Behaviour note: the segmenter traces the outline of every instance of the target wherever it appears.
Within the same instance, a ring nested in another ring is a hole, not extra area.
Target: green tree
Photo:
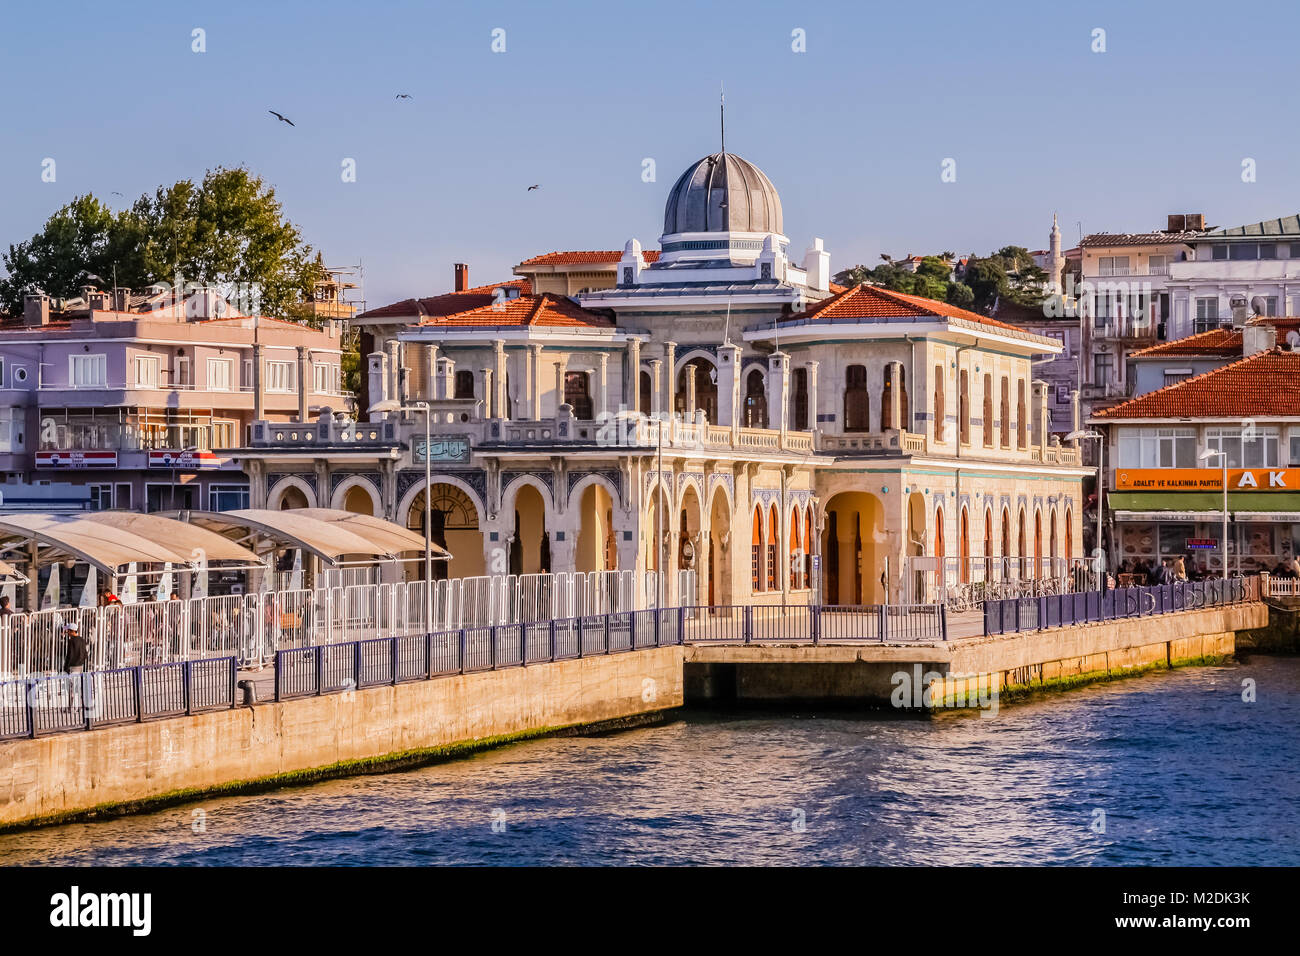
[[[0,306],[11,313],[21,313],[24,293],[34,287],[56,297],[73,297],[85,283],[107,286],[115,280],[121,286],[138,287],[158,282],[191,283],[214,287],[229,297],[253,296],[261,314],[290,317],[294,306],[309,294],[323,271],[296,225],[286,219],[272,188],[243,168],[209,170],[200,185],[186,179],[141,197],[128,209],[114,213],[92,195],[81,196],[55,213],[35,237],[11,247],[3,259],[8,275],[0,281]]]

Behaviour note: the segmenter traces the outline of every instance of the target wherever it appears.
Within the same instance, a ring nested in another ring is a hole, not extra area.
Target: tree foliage
[[[915,272],[898,266],[888,255],[882,255],[883,264],[874,268],[858,265],[840,272],[834,278],[838,284],[852,286],[866,282],[896,291],[923,296],[976,312],[989,313],[1000,298],[1029,306],[1040,305],[1043,299],[1046,273],[1034,264],[1032,255],[1022,247],[1006,246],[986,257],[970,257],[960,274],[954,274],[952,252],[923,257]]]
[[[91,194],[78,197],[53,214],[40,232],[27,241],[10,246],[3,259],[8,275],[0,280],[0,309],[16,314],[22,311],[24,293],[36,289],[61,299],[76,296],[83,285],[141,287],[156,283],[193,283],[217,288],[228,296],[252,296],[263,314],[289,317],[294,309],[324,272],[296,225],[286,219],[272,188],[243,168],[209,170],[200,184],[186,179],[139,197],[129,208],[115,212]]]

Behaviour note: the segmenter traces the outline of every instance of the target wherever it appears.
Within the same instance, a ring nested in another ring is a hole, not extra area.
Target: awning
[[[424,552],[425,544],[423,534],[418,534],[397,524],[378,517],[333,509],[309,508],[305,509],[291,509],[289,513],[301,515],[340,526],[395,554],[412,551]],[[452,556],[440,546],[430,543],[430,549],[435,560],[446,560]]]
[[[1223,496],[1221,492],[1110,492],[1107,496],[1108,508],[1114,517],[1130,520],[1159,520],[1204,521],[1221,518],[1223,510]],[[1300,520],[1300,492],[1230,492],[1228,496],[1229,515],[1240,516],[1240,520],[1275,521]]]
[[[92,520],[84,515],[11,514],[0,516],[0,539],[4,539],[0,549],[12,553],[34,541],[38,545],[37,564],[46,564],[70,558],[91,564],[107,574],[115,574],[121,567],[130,563],[156,564],[171,563],[188,566],[191,560],[188,553],[173,549],[167,544]]]
[[[197,563],[201,558],[207,561],[232,561],[261,567],[261,562],[255,553],[224,536],[202,526],[156,514],[144,514],[122,511],[99,511],[82,515],[84,519],[115,528],[155,541],[166,542],[170,549],[187,554],[186,564]]]
[[[397,557],[387,549],[338,524],[319,520],[291,510],[240,509],[225,512],[197,511],[181,512],[182,516],[194,524],[235,539],[268,538],[279,548],[299,548],[320,558],[330,565],[334,565],[346,554],[382,559]]]

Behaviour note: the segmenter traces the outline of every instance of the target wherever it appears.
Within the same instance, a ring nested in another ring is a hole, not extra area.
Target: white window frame
[[[1188,468],[1195,467],[1197,448],[1195,428],[1165,427],[1124,428],[1119,434],[1116,468]],[[1180,451],[1182,456],[1181,464],[1179,460]]]
[[[1253,426],[1253,438],[1243,438],[1243,428],[1239,426],[1212,427],[1206,430],[1205,448],[1220,451],[1227,449],[1228,455],[1228,468],[1279,468],[1280,430],[1277,426]],[[1222,461],[1218,456],[1204,462],[1205,467],[1222,467]]]
[[[159,355],[135,355],[134,360],[135,383],[138,388],[159,388],[161,381],[161,360]],[[141,374],[144,369],[152,369],[152,378]]]
[[[88,485],[92,507],[91,511],[110,510],[114,508],[115,487],[113,483],[93,483]],[[107,495],[107,506],[103,504],[105,491]]]
[[[207,358],[207,389],[213,391],[232,391],[233,377],[233,361],[226,358]],[[224,367],[224,382],[219,381],[222,376],[213,372]]]
[[[93,353],[91,354],[74,354],[69,356],[69,373],[68,380],[71,388],[107,388],[107,356],[103,353]],[[88,368],[98,372],[93,381],[89,380],[81,381],[81,377],[77,373],[79,368]]]
[[[265,364],[266,376],[265,391],[277,393],[295,393],[295,376],[294,372],[295,362],[289,361],[267,360]],[[283,377],[283,382],[277,381]],[[283,370],[283,375],[278,374]]]
[[[340,365],[326,362],[313,363],[313,390],[315,394],[328,395],[338,395],[340,390]]]
[[[1100,256],[1098,260],[1098,276],[1127,276],[1131,274],[1131,256]]]
[[[211,423],[211,436],[210,445],[211,449],[234,447],[238,441],[239,431],[239,424],[238,420],[222,419],[213,419]],[[229,433],[231,444],[226,444],[219,440],[219,431],[225,431]]]

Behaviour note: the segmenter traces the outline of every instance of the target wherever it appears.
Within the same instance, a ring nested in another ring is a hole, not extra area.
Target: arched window
[[[639,409],[642,414],[648,415],[652,413],[653,409],[653,388],[652,377],[648,371],[642,370],[639,375]]]
[[[768,414],[765,382],[762,373],[756,369],[749,373],[746,379],[745,416],[745,426],[751,428],[768,428]]]
[[[593,415],[593,405],[589,390],[589,380],[588,373],[579,371],[577,372],[566,372],[564,383],[564,402],[572,407],[575,418],[581,420],[591,420]]]
[[[811,587],[811,578],[812,557],[816,547],[816,539],[813,534],[813,513],[812,508],[810,504],[805,512],[804,531],[805,554],[804,559],[804,581],[806,587]]]
[[[946,414],[943,369],[941,364],[934,367],[934,387],[932,405],[934,427],[933,428],[934,439],[940,442],[944,440],[945,430],[945,418]]]
[[[1058,573],[1057,564],[1057,560],[1060,556],[1058,550],[1057,525],[1057,516],[1056,509],[1052,507],[1049,517],[1049,555],[1051,559],[1052,569],[1053,574]]]
[[[944,518],[942,506],[936,507],[935,516],[934,557],[940,559],[940,563],[946,557],[946,553],[944,535]]]
[[[675,410],[685,415],[688,389],[688,379],[693,377],[695,385],[695,409],[704,411],[709,424],[717,424],[718,391],[716,381],[717,372],[713,364],[706,359],[700,357],[692,360],[684,365],[679,374],[675,400]]]
[[[793,426],[795,430],[809,430],[810,416],[809,412],[810,398],[808,390],[808,373],[806,368],[795,368],[793,372]]]
[[[910,410],[905,369],[900,364],[898,368],[899,380],[899,398],[900,420],[896,427],[905,430],[910,429],[911,422],[910,417]]]
[[[795,509],[790,516],[789,553],[789,564],[790,588],[794,591],[803,587],[801,572],[803,562],[801,558],[801,531],[798,513]]]
[[[1004,580],[1009,577],[1009,568],[1011,563],[1008,559],[1012,556],[1011,543],[1011,522],[1008,510],[1004,508],[1002,512],[1001,552],[999,565],[1000,569],[999,580]]]
[[[778,538],[779,516],[775,504],[772,504],[769,515],[767,566],[767,586],[769,590],[777,590],[779,586],[779,567],[777,542]]]
[[[1024,450],[1027,446],[1027,421],[1026,398],[1026,383],[1023,379],[1018,381],[1017,413],[1017,448]]]
[[[961,369],[959,376],[959,439],[962,444],[970,444],[970,410],[969,377],[967,369]]]
[[[986,508],[985,514],[984,539],[984,549],[985,581],[992,580],[993,533],[993,514],[991,510]]]
[[[1034,521],[1034,562],[1033,577],[1037,577],[1041,576],[1043,549],[1042,520],[1041,512],[1036,510]]]
[[[1004,375],[1001,379],[1000,426],[1000,444],[1002,448],[1008,448],[1010,444],[1010,403],[1009,378]]]
[[[474,375],[472,371],[465,370],[461,371],[456,371],[454,377],[454,399],[473,399],[475,396],[475,390]]]
[[[987,373],[983,376],[983,414],[982,418],[983,438],[983,444],[987,447],[992,447],[994,443],[994,434],[993,427],[994,409],[992,375]]]
[[[960,512],[959,525],[959,575],[962,583],[968,583],[970,579],[970,560],[968,510],[963,507]]]
[[[1065,546],[1064,558],[1070,559],[1074,557],[1073,548],[1072,523],[1072,509],[1067,508],[1065,512],[1065,528],[1064,532]]]
[[[1023,508],[1019,509],[1017,547],[1018,569],[1017,578],[1022,579],[1026,577],[1027,554],[1026,541],[1025,513]]]
[[[844,432],[865,432],[870,430],[869,404],[869,395],[866,382],[866,368],[862,365],[849,365],[846,370],[846,380],[844,400]]]
[[[762,514],[760,508],[756,505],[752,518],[752,539],[751,555],[752,589],[755,593],[763,591],[762,560],[762,543],[763,539],[762,532]]]
[[[892,374],[893,367],[892,363],[886,363],[884,371],[884,380],[881,394],[880,415],[881,431],[892,429],[899,427],[892,417],[892,393],[893,389]]]

